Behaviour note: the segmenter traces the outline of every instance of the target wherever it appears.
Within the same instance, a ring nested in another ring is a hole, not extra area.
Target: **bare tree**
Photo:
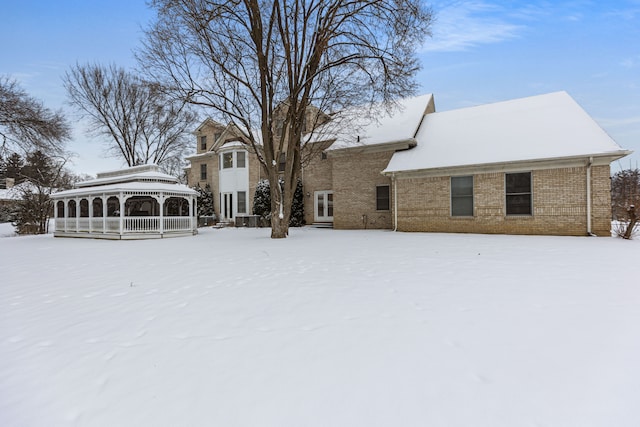
[[[611,192],[612,216],[615,222],[614,231],[617,235],[626,239],[630,239],[637,232],[638,224],[638,220],[636,210],[636,206],[640,206],[640,169],[628,169],[622,170],[614,174],[611,180]]]
[[[93,134],[108,137],[109,150],[114,157],[122,158],[128,166],[151,163],[160,165],[171,164],[181,160],[190,141],[186,133],[195,122],[196,117],[185,102],[169,98],[158,84],[144,81],[135,75],[113,65],[107,67],[97,64],[76,65],[64,75],[64,85],[68,92],[70,101],[90,123],[90,130]]]
[[[24,152],[35,150],[43,150],[50,153],[58,154],[62,152],[64,142],[70,138],[71,132],[69,125],[61,111],[53,111],[45,107],[43,103],[27,94],[16,81],[4,76],[0,76],[0,132],[2,151],[14,151],[19,149]]]
[[[413,78],[419,67],[415,52],[430,31],[431,13],[420,0],[371,0],[367,1],[319,0],[152,0],[151,4],[158,12],[157,21],[147,30],[144,46],[138,57],[143,67],[153,80],[161,81],[182,98],[194,104],[211,108],[223,120],[234,124],[254,150],[270,182],[273,238],[287,237],[292,200],[300,172],[303,153],[302,134],[321,118],[320,112],[309,118],[310,107],[327,112],[345,111],[353,106],[376,102],[391,103],[398,98],[414,93],[416,86]],[[279,184],[278,163],[283,156],[286,160],[282,188]]]

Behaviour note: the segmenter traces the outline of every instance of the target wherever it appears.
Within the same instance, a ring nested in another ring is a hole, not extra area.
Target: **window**
[[[278,171],[279,172],[284,172],[286,167],[286,153],[281,153],[279,158]]]
[[[207,179],[207,165],[205,164],[201,164],[200,167],[200,180],[204,180],[203,181]]]
[[[214,143],[221,137],[222,133],[223,132],[216,132],[214,135]]]
[[[327,153],[323,151],[321,154],[321,160],[326,160],[327,158]]]
[[[233,153],[226,153],[222,154],[222,160],[223,158],[222,164],[224,169],[233,168]]]
[[[388,211],[390,208],[390,185],[380,185],[376,187],[376,210],[381,211]]]
[[[451,177],[451,216],[473,216],[473,176],[462,176],[458,177]]]
[[[200,146],[201,150],[206,150],[207,146],[207,139],[206,135],[204,136],[200,136]]]
[[[246,192],[242,191],[238,191],[240,192],[237,192],[237,213],[241,214],[245,214],[247,213]]]
[[[531,172],[527,172],[523,173],[505,173],[506,210],[506,215],[531,215],[532,211]]]
[[[236,155],[237,156],[236,160],[237,164],[237,168],[245,168],[246,166],[246,153],[244,152],[237,152]]]

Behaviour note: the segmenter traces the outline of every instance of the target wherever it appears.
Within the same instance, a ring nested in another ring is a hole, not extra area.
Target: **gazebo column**
[[[68,210],[68,199],[65,198],[64,201],[64,231],[67,232],[67,222],[69,213]]]
[[[92,233],[93,229],[93,204],[94,196],[90,195],[87,200],[88,205],[89,221],[89,228],[88,226],[89,233]]]
[[[79,230],[79,226],[80,210],[80,198],[76,198],[75,201],[75,208],[76,206],[75,213],[76,214],[75,221],[76,225],[75,226],[75,230],[76,234]]]
[[[102,203],[102,211],[103,209],[102,218],[103,225],[102,229],[103,234],[106,233],[107,229],[107,215],[108,211],[107,200],[108,199],[106,195],[104,193],[101,197]]]
[[[197,198],[196,200],[192,194],[189,198],[189,206],[190,226],[190,230],[193,232],[195,228],[194,225],[194,218],[197,211]]]
[[[119,232],[122,237],[124,230],[124,217],[125,203],[124,196],[123,192],[119,192],[119,202],[120,206],[119,217]]]
[[[166,200],[163,192],[160,192],[158,199],[160,209],[159,216],[159,232],[162,237],[164,233],[164,204]]]

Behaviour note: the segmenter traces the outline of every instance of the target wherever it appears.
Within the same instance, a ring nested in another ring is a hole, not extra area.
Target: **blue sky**
[[[439,0],[431,3],[437,16],[433,26],[433,37],[427,40],[420,54],[423,68],[417,76],[424,93],[433,93],[439,111],[563,90],[567,91],[622,147],[637,152],[611,166],[614,170],[640,164],[640,0],[600,1],[463,1]],[[51,108],[63,108],[76,123],[73,142],[68,147],[78,155],[72,159],[72,167],[76,172],[93,174],[122,166],[119,160],[105,157],[101,142],[87,136],[67,105],[61,77],[68,68],[77,62],[112,62],[125,67],[135,67],[132,50],[139,45],[142,29],[154,16],[143,0],[61,0],[55,1],[16,0],[3,2],[3,24],[0,28],[0,73],[16,78],[30,94],[42,100]]]

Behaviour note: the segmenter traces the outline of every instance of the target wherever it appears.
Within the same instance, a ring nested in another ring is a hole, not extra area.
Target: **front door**
[[[233,193],[222,193],[221,196],[221,212],[224,219],[234,219],[233,204]]]
[[[314,206],[314,222],[333,222],[333,191],[317,191],[314,195],[315,199]]]

